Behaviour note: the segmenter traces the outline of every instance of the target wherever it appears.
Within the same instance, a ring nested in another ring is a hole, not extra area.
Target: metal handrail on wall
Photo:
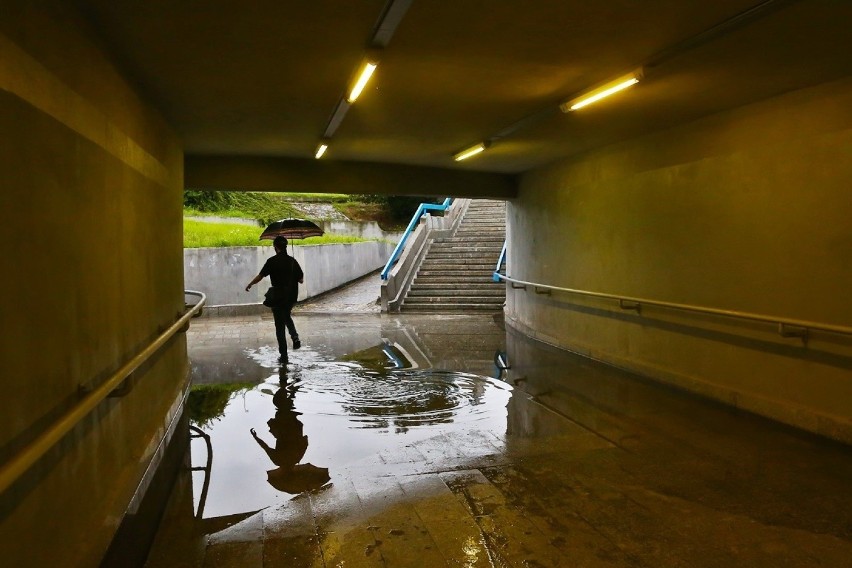
[[[448,197],[440,204],[421,203],[415,213],[380,274],[382,280],[387,280],[390,271],[404,249],[406,241],[418,223],[421,217],[428,211],[444,211],[449,207],[453,200],[452,198]]]
[[[615,300],[619,302],[619,307],[624,310],[632,310],[640,313],[641,307],[645,305],[665,308],[688,312],[712,315],[774,324],[778,324],[778,334],[784,337],[799,337],[806,340],[810,330],[815,330],[844,335],[852,335],[852,327],[770,316],[745,312],[712,308],[616,295],[547,285],[520,280],[494,272],[494,280],[503,280],[510,283],[513,288],[523,288],[532,287],[537,294],[548,294],[552,291],[556,291],[591,297]]]
[[[85,417],[116,389],[116,387],[144,363],[177,333],[186,327],[190,319],[200,313],[206,301],[206,295],[201,292],[186,290],[184,294],[200,297],[199,301],[191,306],[177,321],[155,339],[150,344],[121,367],[99,386],[90,392],[29,445],[0,468],[0,494],[9,488],[12,484]]]

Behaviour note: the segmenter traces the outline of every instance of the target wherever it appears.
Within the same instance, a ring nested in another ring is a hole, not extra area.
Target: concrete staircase
[[[432,241],[401,307],[402,312],[447,312],[500,311],[505,303],[505,283],[493,283],[492,276],[505,239],[505,225],[506,211],[505,202],[490,200],[471,200],[454,234],[450,237],[438,238]]]

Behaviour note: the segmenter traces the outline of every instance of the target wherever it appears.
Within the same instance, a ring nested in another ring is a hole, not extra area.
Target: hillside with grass
[[[419,204],[424,201],[437,201],[429,198],[391,196],[301,193],[290,193],[186,190],[184,194],[184,248],[239,246],[271,246],[271,241],[259,241],[258,237],[264,226],[274,221],[288,217],[308,219],[313,221],[332,220],[374,221],[385,231],[398,231],[404,229]],[[291,241],[295,246],[304,245],[358,242],[365,240],[356,237],[327,234],[323,236]]]

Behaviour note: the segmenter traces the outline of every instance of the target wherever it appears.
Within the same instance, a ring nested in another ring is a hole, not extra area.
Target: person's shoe
[[[299,339],[294,339],[293,342],[292,348],[295,350],[299,349],[301,347],[301,343]]]
[[[286,365],[287,363],[288,365],[288,358],[286,355],[282,355],[281,357],[280,355],[278,359],[279,363]]]

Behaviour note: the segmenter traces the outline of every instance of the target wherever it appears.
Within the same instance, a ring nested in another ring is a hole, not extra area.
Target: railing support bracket
[[[619,307],[623,310],[634,310],[637,314],[641,313],[641,303],[637,302],[620,299],[619,302]]]
[[[787,324],[779,323],[778,328],[778,333],[781,337],[788,338],[801,338],[803,342],[807,342],[809,335],[809,331],[808,327],[794,326]]]

